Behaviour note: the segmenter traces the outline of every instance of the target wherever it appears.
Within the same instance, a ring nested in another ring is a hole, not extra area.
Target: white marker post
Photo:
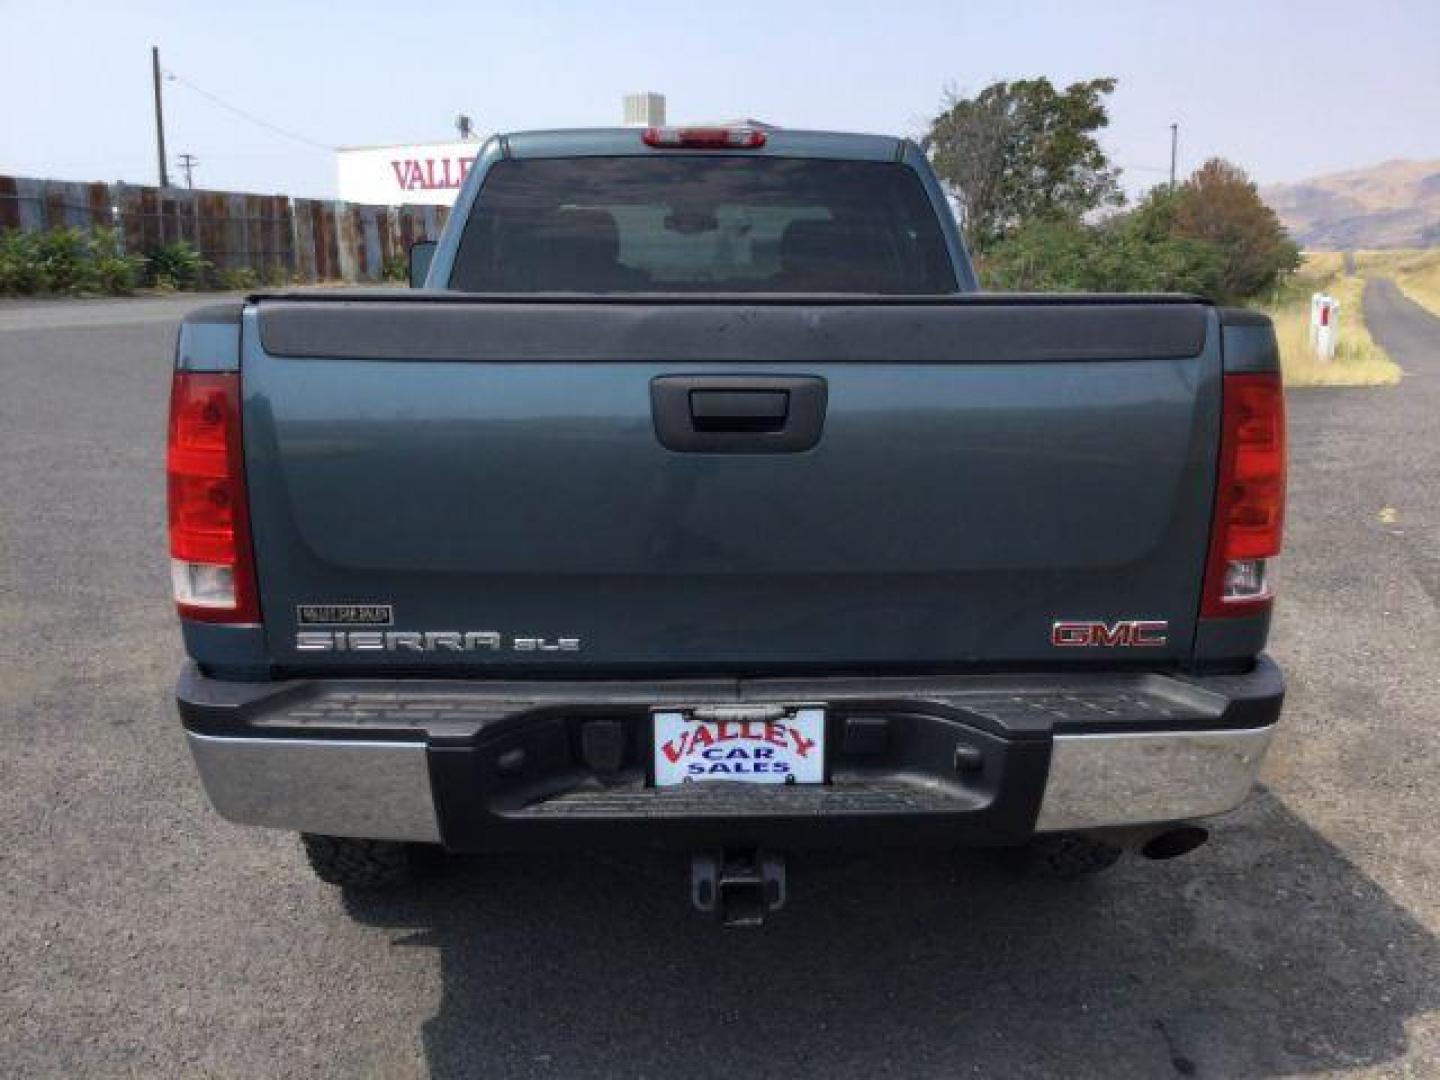
[[[1340,305],[1334,298],[1324,294],[1315,294],[1312,301],[1311,339],[1316,356],[1319,361],[1326,363],[1333,361],[1335,354],[1338,335],[1338,314]]]

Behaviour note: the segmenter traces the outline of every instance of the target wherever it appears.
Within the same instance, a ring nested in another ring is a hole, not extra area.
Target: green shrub
[[[90,245],[88,236],[78,228],[51,229],[39,234],[36,252],[47,278],[49,290],[59,292],[82,292],[87,282]]]
[[[151,249],[147,254],[147,275],[151,284],[163,290],[193,290],[201,287],[211,266],[190,243],[182,238]]]
[[[980,269],[986,287],[1024,291],[1185,292],[1214,296],[1220,276],[1221,256],[1210,244],[1169,236],[1149,230],[1142,213],[1136,211],[1095,225],[1074,221],[1040,221],[1027,224],[992,249],[981,262]]]
[[[140,277],[144,263],[143,257],[124,253],[122,236],[118,230],[97,228],[87,232],[76,227],[32,233],[9,231],[0,235],[0,294],[23,295],[48,292],[79,294],[126,294],[134,289]]]
[[[987,287],[1018,290],[1151,291],[1196,293],[1224,303],[1245,303],[1274,292],[1298,265],[1298,253],[1271,210],[1260,201],[1254,187],[1239,168],[1218,160],[1210,162],[1176,191],[1157,186],[1133,208],[1100,221],[1063,217],[1028,220],[984,253],[979,266]]]
[[[246,291],[253,290],[259,284],[259,277],[255,271],[248,267],[219,270],[216,275],[216,283],[220,289],[228,291]]]
[[[143,275],[145,264],[145,257],[135,254],[127,254],[124,250],[123,235],[119,229],[104,229],[98,228],[92,231],[90,242],[90,285],[94,291],[115,295],[127,295],[133,291]]]
[[[292,276],[286,267],[281,262],[273,262],[266,266],[261,283],[267,287],[276,288],[284,287],[292,284]]]
[[[0,295],[26,295],[46,291],[49,285],[49,280],[44,266],[39,258],[37,234],[22,232],[18,230],[8,230],[0,235]]]
[[[408,282],[409,274],[409,262],[408,255],[403,253],[394,255],[385,261],[382,268],[382,276],[385,281]]]

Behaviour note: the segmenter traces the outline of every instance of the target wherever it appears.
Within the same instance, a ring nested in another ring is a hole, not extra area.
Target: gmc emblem
[[[1112,623],[1088,620],[1057,621],[1052,624],[1051,645],[1058,647],[1160,647],[1167,644],[1168,620],[1123,620]]]

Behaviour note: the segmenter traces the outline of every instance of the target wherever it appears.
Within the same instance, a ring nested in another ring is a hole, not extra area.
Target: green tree
[[[1209,244],[1221,254],[1223,263],[1214,298],[1227,302],[1250,299],[1266,293],[1300,265],[1300,252],[1273,211],[1261,200],[1255,186],[1241,168],[1218,158],[1209,160],[1188,179],[1178,193],[1173,210],[1171,229],[1175,236]]]
[[[933,120],[924,143],[937,173],[952,190],[962,207],[964,232],[971,251],[982,255],[1031,221],[1046,220],[1076,221],[1093,210],[1122,204],[1117,170],[1111,165],[1096,136],[1109,122],[1105,98],[1116,88],[1113,77],[1073,83],[1062,91],[1045,78],[993,83],[971,99],[950,95],[944,111]]]

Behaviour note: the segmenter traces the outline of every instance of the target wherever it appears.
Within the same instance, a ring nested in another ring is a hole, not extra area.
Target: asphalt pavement
[[[522,856],[465,861],[424,889],[354,902],[312,879],[291,836],[227,825],[204,802],[169,697],[182,652],[167,597],[162,499],[163,435],[175,318],[193,299],[0,304],[0,1071],[15,1075],[643,1077],[1247,1077],[1440,1075],[1440,748],[1440,324],[1381,282],[1365,298],[1374,334],[1408,373],[1398,388],[1293,393],[1290,534],[1272,650],[1290,675],[1291,698],[1259,792],[1196,854],[1162,865],[1131,860],[1078,887],[1017,880],[981,856],[900,853],[792,858],[790,906],[762,933],[726,935],[688,910],[682,862],[662,856]]]

